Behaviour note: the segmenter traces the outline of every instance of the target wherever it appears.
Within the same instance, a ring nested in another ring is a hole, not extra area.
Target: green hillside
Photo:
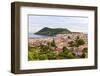
[[[44,27],[44,28],[34,34],[42,35],[51,36],[53,36],[57,34],[63,34],[72,32],[67,29],[61,28],[52,28]]]

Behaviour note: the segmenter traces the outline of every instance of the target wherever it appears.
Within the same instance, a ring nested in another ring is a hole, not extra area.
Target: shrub
[[[65,53],[62,51],[63,52],[59,53],[58,58],[62,59],[65,58]]]
[[[84,48],[83,51],[84,52],[88,53],[86,52],[88,52],[88,48]]]
[[[40,52],[43,53],[47,53],[49,48],[47,45],[40,45]]]
[[[39,54],[35,52],[28,52],[28,59],[31,60],[38,60],[39,58],[39,56],[38,58]]]
[[[77,43],[75,41],[71,41],[70,43],[69,41],[69,46],[72,47],[78,47]]]
[[[84,48],[83,50],[83,54],[82,54],[81,58],[87,58],[88,56],[88,50],[87,52],[88,48]]]
[[[63,47],[63,51],[68,51],[70,50],[66,47]]]
[[[75,58],[75,54],[71,52],[67,52],[69,53],[65,56],[70,59],[71,59]]]
[[[56,59],[57,55],[56,51],[50,50],[52,51],[50,51],[47,53],[48,59]]]
[[[67,58],[68,59],[75,58],[75,54],[73,53],[72,52],[72,51],[65,47],[63,47],[63,51],[59,54],[59,58]]]
[[[40,54],[39,56],[39,60],[47,60],[48,58],[46,54]]]
[[[88,53],[84,52],[83,53],[81,57],[82,58],[87,58],[88,57]]]
[[[34,59],[33,58],[32,56],[33,56],[31,52],[28,52],[28,59],[29,61]]]

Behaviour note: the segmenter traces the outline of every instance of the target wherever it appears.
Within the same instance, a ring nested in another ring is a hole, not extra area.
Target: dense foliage
[[[43,45],[31,47],[28,47],[28,58],[29,62],[31,60],[46,60],[61,59],[68,59],[83,58],[87,58],[88,55],[87,52],[88,49],[86,48],[83,49],[83,52],[81,56],[77,56],[73,51],[73,50],[66,48],[68,47],[62,47],[64,48],[60,51],[62,52],[57,53],[56,47],[57,48],[55,45],[54,39],[52,42],[48,42],[48,44],[47,45]],[[77,47],[84,44],[85,43],[84,40],[78,38],[74,41],[76,42],[73,42],[69,43],[71,47]]]
[[[84,40],[79,38],[78,36],[75,40],[76,41],[72,41],[68,44],[70,44],[70,47],[79,47],[80,45],[84,45],[85,43],[85,41]]]

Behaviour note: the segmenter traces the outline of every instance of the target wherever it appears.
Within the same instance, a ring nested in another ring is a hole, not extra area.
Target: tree
[[[87,58],[88,56],[88,50],[87,52],[88,48],[84,48],[83,50],[83,54],[82,54],[81,58]]]
[[[70,35],[69,37],[68,35],[68,39],[71,39]]]
[[[55,43],[54,38],[52,42],[51,41],[51,46],[55,47]]]
[[[79,39],[79,37],[78,35],[76,39]]]
[[[70,47],[78,47],[76,42],[74,41],[70,41],[69,44]]]
[[[66,58],[68,59],[75,58],[75,54],[70,50],[66,47],[63,47],[63,51],[59,54],[59,58],[63,59]]]
[[[82,39],[77,39],[75,40],[77,44],[77,46],[85,44],[85,41]]]
[[[65,48],[64,48],[62,52],[59,53],[58,58],[63,59],[65,58],[68,52]]]

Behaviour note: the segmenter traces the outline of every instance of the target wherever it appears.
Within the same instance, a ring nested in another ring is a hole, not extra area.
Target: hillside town
[[[57,35],[53,37],[41,38],[29,38],[28,43],[29,47],[34,47],[44,45],[44,46],[48,45],[48,43],[54,42],[55,44],[54,50],[55,50],[57,54],[60,54],[63,50],[64,46],[65,47],[71,51],[71,52],[75,54],[75,56],[82,56],[83,55],[83,51],[85,48],[87,52],[88,46],[88,40],[87,36],[88,38],[87,34],[82,33],[78,32],[71,32],[73,33],[63,34],[57,34]]]

